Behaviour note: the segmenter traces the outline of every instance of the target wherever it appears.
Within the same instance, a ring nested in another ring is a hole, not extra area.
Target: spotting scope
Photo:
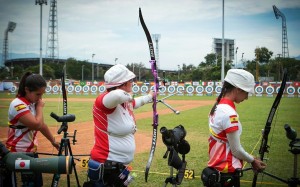
[[[28,153],[14,152],[10,152],[0,141],[0,159],[5,165],[9,170],[19,172],[29,171],[42,173],[65,174],[71,174],[72,172],[72,157],[70,156],[56,156],[49,158],[34,158],[30,156],[26,155]]]

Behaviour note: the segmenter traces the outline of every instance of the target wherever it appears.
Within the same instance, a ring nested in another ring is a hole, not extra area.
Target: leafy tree
[[[153,80],[153,76],[151,70],[147,70],[144,64],[145,63],[139,62],[141,63],[135,63],[127,64],[126,67],[133,72],[136,76],[136,80],[144,81],[147,80]],[[159,77],[163,77],[163,73],[160,69],[159,71],[158,69]]]
[[[274,52],[270,51],[265,47],[260,47],[262,48],[257,47],[254,52],[255,52],[256,62],[256,80],[259,81],[258,78],[259,80],[259,68],[260,64],[267,64],[266,68],[268,72],[267,75],[268,77],[269,75],[269,70],[270,68],[268,63],[269,63],[271,56],[272,58],[273,53]]]
[[[270,62],[271,69],[272,74],[275,78],[275,80],[280,80],[282,79],[282,75],[283,69],[287,69],[288,73],[288,80],[299,81],[300,79],[300,60],[297,60],[293,58],[283,58],[277,57],[279,58],[272,59]]]
[[[7,79],[10,75],[9,76],[9,72],[7,68],[8,67],[0,67],[0,80]]]
[[[55,73],[54,69],[52,69],[49,65],[45,64],[43,64],[43,76],[46,80],[50,79],[54,79],[55,78],[54,71]],[[39,65],[35,65],[37,66],[31,66],[25,69],[25,72],[31,71],[30,72],[38,74],[39,72]]]
[[[207,54],[204,58],[205,58],[205,64],[208,65],[212,66],[217,64],[217,57],[215,53],[209,53],[211,54]]]

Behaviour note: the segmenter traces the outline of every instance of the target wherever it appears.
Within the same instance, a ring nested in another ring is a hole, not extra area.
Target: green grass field
[[[180,186],[189,187],[203,186],[199,178],[203,168],[205,168],[208,158],[208,145],[207,140],[209,135],[208,128],[208,114],[212,106],[203,106],[191,110],[181,111],[180,115],[169,114],[159,116],[159,128],[163,126],[172,129],[181,123],[187,131],[186,139],[189,143],[191,147],[190,152],[186,155],[187,169],[194,171],[195,179],[184,179]],[[289,146],[290,140],[286,137],[283,125],[288,124],[300,133],[300,127],[298,119],[300,108],[300,98],[289,98],[283,97],[279,106],[277,113],[274,117],[269,136],[269,140],[270,150],[269,154],[265,154],[268,159],[266,162],[268,164],[266,171],[284,179],[290,178],[293,174],[294,160],[293,154],[289,152]],[[237,108],[243,128],[243,133],[241,137],[241,141],[245,150],[257,156],[260,143],[261,131],[264,127],[272,105],[275,98],[263,97],[251,97],[246,101],[237,105]],[[164,186],[164,181],[170,174],[170,170],[167,159],[164,159],[163,156],[166,150],[166,146],[161,142],[161,134],[158,132],[158,141],[156,151],[152,163],[147,184],[144,180],[144,171],[150,151],[136,154],[132,164],[134,171],[138,176],[131,186],[141,187],[142,186],[152,187]],[[76,122],[90,121],[92,118],[91,112],[93,102],[68,102],[68,113],[76,114]],[[45,95],[45,97],[50,97],[57,98],[57,102],[47,102],[44,111],[46,122],[50,125],[56,125],[55,119],[50,118],[48,114],[54,112],[61,116],[62,111],[61,96],[57,95]],[[146,132],[152,135],[152,118],[147,119],[137,120],[138,129],[137,133],[142,132]],[[256,186],[288,186],[266,175],[262,178],[260,174],[257,182],[262,182],[262,184]],[[10,101],[6,101],[1,100],[0,115],[1,115],[0,126],[6,126],[7,122],[7,111]],[[201,97],[174,96],[168,99],[176,100],[214,100],[215,96],[209,97],[205,96]],[[241,186],[251,186],[251,183],[253,175],[252,171],[247,171],[241,179]],[[86,179],[86,171],[77,166],[81,185]],[[45,186],[50,186],[52,175],[44,174],[44,180]],[[135,111],[137,112],[152,111],[151,104]],[[63,174],[60,182],[61,186],[66,186],[66,178]],[[1,94],[0,98],[13,98],[13,95]],[[74,181],[75,177],[72,173],[71,177],[73,186],[75,185]],[[158,113],[164,107],[159,104]],[[299,178],[300,163],[298,163],[298,176]],[[95,98],[95,96],[80,96],[82,97]],[[143,142],[149,146],[149,150],[151,142]],[[81,97],[76,95],[67,97]],[[249,164],[244,167],[249,167]],[[166,185],[171,187],[171,184]]]

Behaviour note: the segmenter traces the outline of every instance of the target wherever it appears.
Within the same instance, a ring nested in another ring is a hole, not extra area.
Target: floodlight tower
[[[42,75],[43,75],[42,59],[42,6],[43,4],[47,5],[47,0],[35,0],[35,5],[38,5],[36,4],[40,5],[40,61],[39,74]]]
[[[11,22],[11,20],[8,24],[8,26],[6,30],[5,31],[4,35],[3,50],[3,56],[2,58],[3,62],[2,61],[3,65],[2,63],[1,66],[5,66],[4,65],[8,57],[8,34],[9,32],[13,32],[16,26],[16,23],[15,22]]]
[[[52,58],[53,61],[59,58],[58,41],[58,29],[57,10],[57,0],[51,0],[50,5],[49,17],[48,26],[48,33],[46,49],[46,55],[48,58]]]
[[[158,43],[161,37],[161,35],[159,34],[152,34],[152,38],[155,40],[156,46],[156,52],[155,56],[156,54],[156,59],[157,69],[159,70],[160,69],[159,58],[159,47]]]
[[[279,9],[274,5],[273,4],[273,8],[276,19],[279,19],[280,16],[282,19],[282,57],[285,58],[289,58],[288,41],[287,34],[286,19],[283,13],[279,11]]]
[[[92,54],[92,85],[94,81],[94,58],[95,54]]]

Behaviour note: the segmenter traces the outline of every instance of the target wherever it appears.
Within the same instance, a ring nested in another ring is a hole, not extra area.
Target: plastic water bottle
[[[127,166],[122,172],[119,176],[120,179],[125,179],[129,174],[132,169],[132,167],[131,166]]]
[[[137,176],[137,174],[135,173],[131,173],[133,174],[129,175],[125,182],[123,183],[126,187],[127,186],[132,182],[133,182],[134,178],[138,177]]]

